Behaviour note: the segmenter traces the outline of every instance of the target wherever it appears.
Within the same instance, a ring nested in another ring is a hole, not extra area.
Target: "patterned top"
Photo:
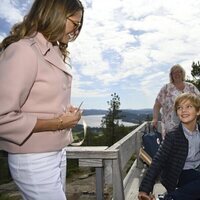
[[[161,113],[162,128],[162,132],[165,136],[165,133],[172,129],[175,126],[179,124],[179,120],[174,110],[174,106],[175,98],[182,93],[194,93],[200,96],[200,92],[199,91],[193,84],[186,82],[184,82],[185,85],[184,90],[179,90],[171,83],[165,84],[161,89],[156,99],[161,105],[162,106]]]

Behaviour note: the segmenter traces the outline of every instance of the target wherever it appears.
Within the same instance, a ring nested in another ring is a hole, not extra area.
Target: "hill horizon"
[[[140,121],[144,121],[148,119],[148,120],[152,118],[152,115],[153,109],[137,109],[139,110],[133,109],[120,109],[121,113],[120,114],[123,121],[131,122],[136,123],[138,123]],[[83,116],[92,115],[106,115],[108,111],[109,110],[97,109],[84,109],[83,112]]]

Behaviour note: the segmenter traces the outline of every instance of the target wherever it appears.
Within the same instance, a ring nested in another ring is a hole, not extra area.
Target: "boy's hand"
[[[139,200],[155,200],[155,196],[153,195],[149,195],[145,192],[139,192],[138,197]]]

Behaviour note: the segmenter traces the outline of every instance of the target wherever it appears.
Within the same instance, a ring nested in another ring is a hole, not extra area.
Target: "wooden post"
[[[137,151],[136,149],[137,159],[137,168],[141,168],[140,169],[144,168],[144,164],[140,158],[139,155],[139,151],[141,147],[142,141],[142,134],[143,134],[142,130],[140,131],[138,131],[137,134],[136,140],[136,144],[137,148],[136,146]]]
[[[119,150],[118,153],[118,158],[117,160],[113,160],[113,199],[116,200],[125,200],[124,189],[123,182],[122,171],[121,164],[121,160]]]
[[[99,200],[104,200],[104,188],[103,173],[103,168],[101,167],[97,167],[95,168],[96,170],[96,199]]]

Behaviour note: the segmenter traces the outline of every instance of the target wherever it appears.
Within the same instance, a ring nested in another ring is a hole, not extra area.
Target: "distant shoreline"
[[[81,118],[81,119],[78,124],[82,125],[83,124],[83,120],[85,121],[88,127],[96,128],[100,128],[101,127],[101,123],[102,117],[106,116],[104,115],[83,115]],[[122,124],[127,127],[129,126],[133,126],[137,125],[136,123],[126,122],[125,122],[120,119],[119,122],[119,124]]]

